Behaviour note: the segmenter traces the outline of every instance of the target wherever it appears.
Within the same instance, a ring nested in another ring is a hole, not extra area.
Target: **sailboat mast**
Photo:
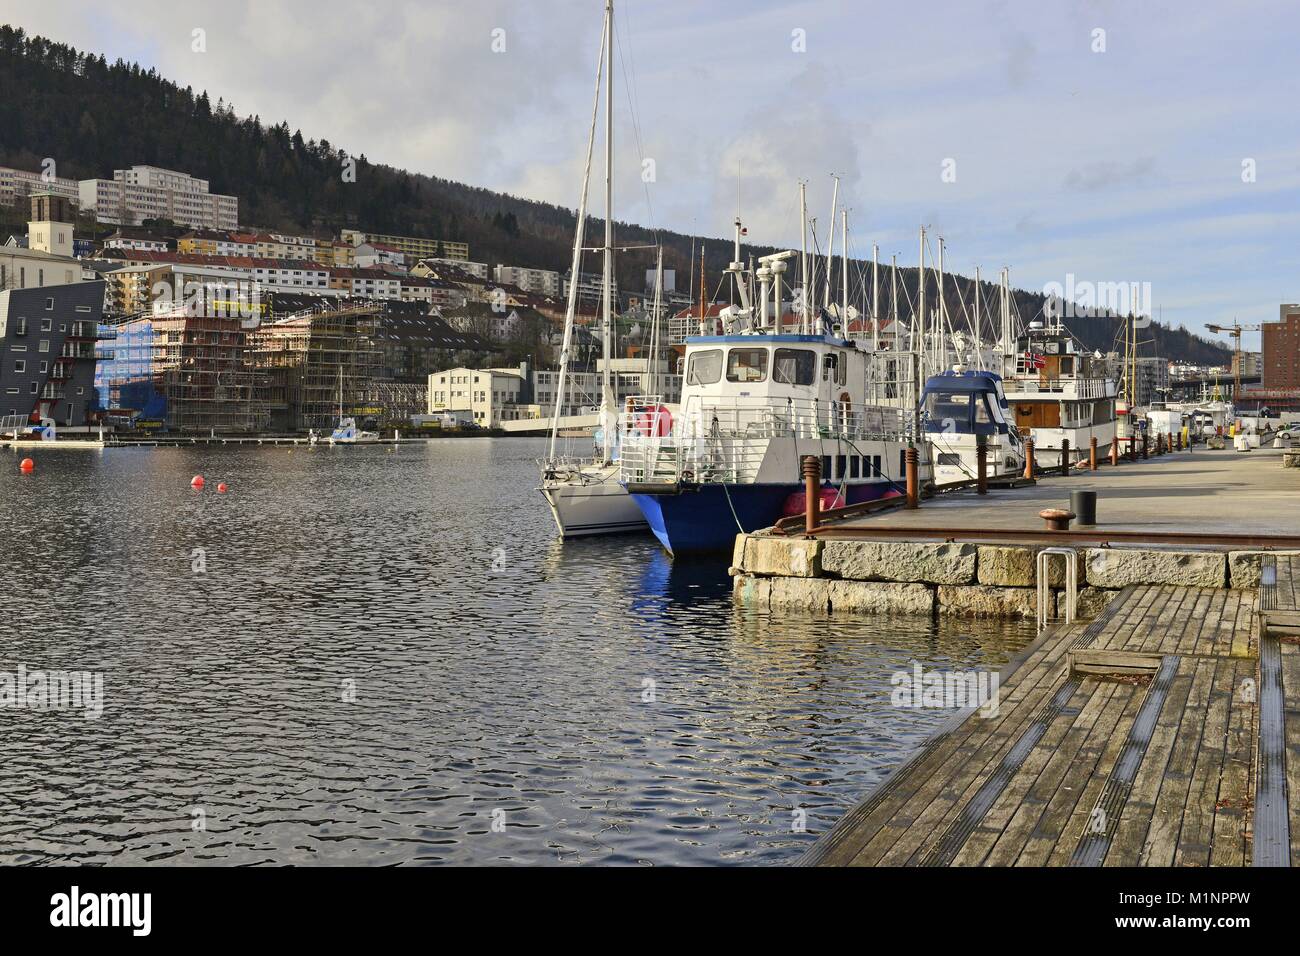
[[[924,340],[927,320],[926,307],[925,245],[925,226],[920,227],[918,278],[918,305],[914,317],[913,326],[920,331]],[[929,342],[923,341],[917,342],[914,332],[914,343],[913,348],[920,352],[924,360],[928,353]],[[922,367],[921,372],[922,380],[929,375],[930,371],[928,367]],[[928,360],[924,364],[928,366]]]
[[[602,425],[603,461],[610,462],[612,455],[612,432],[610,420],[613,402],[611,390],[613,243],[613,104],[614,84],[612,63],[613,41],[613,0],[606,0],[605,44],[606,64],[606,94],[605,217],[605,231],[603,257],[603,324],[602,347],[603,357],[601,415]]]
[[[658,249],[656,271],[655,290],[651,328],[651,345],[649,359],[649,395],[658,395],[657,368],[659,349],[661,302],[662,298],[663,274],[663,253],[661,245]]]
[[[572,338],[575,318],[581,257],[584,242],[590,177],[604,68],[606,34],[602,30],[602,41],[596,81],[582,187],[577,212],[575,235],[570,273],[571,279],[567,301],[565,322],[557,380],[556,400],[552,420],[548,458],[553,461],[555,457],[560,417],[566,392],[568,368],[571,358]]]
[[[878,243],[873,243],[872,278],[872,302],[871,315],[873,332],[872,333],[872,345],[873,351],[879,351],[879,329],[880,311],[878,305],[879,294],[878,271],[879,261],[878,250]]]
[[[848,304],[849,272],[847,250],[847,209],[841,211],[841,322],[843,326],[845,338],[848,334]]]
[[[807,221],[806,183],[800,182],[801,252],[800,275],[801,291],[800,314],[800,333],[807,333],[810,327],[809,314],[810,293],[808,287]]]

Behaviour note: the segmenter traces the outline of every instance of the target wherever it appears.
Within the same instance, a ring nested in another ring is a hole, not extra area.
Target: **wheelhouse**
[[[950,374],[931,377],[927,381],[921,400],[922,429],[930,433],[983,435],[1010,434],[1010,428],[1004,414],[997,383],[988,375]]]

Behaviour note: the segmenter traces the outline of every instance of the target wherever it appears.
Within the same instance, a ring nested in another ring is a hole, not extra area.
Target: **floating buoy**
[[[24,458],[20,463],[20,471],[29,474],[33,472],[35,467],[34,462],[31,458]]]
[[[205,481],[201,475],[197,475],[192,478],[190,485],[193,489],[198,490],[204,489]]]
[[[217,487],[217,493],[224,493],[228,490],[228,486],[225,482],[220,482]]]

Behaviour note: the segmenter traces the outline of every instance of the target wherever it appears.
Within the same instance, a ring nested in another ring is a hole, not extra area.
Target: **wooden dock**
[[[1128,586],[1091,622],[1049,628],[1003,672],[996,715],[986,716],[972,708],[959,713],[813,846],[804,865],[959,866],[1300,866],[1290,832],[1300,833],[1300,560],[1281,554],[1265,561],[1259,591],[1170,586]]]

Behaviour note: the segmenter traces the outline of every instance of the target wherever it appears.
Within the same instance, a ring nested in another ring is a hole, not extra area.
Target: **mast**
[[[649,395],[658,395],[657,386],[657,364],[659,348],[660,315],[662,296],[663,274],[663,260],[662,245],[658,250],[656,270],[655,293],[653,303],[653,315],[651,325],[651,342],[649,362]]]
[[[841,211],[841,322],[843,327],[844,335],[848,336],[848,302],[849,272],[847,252],[847,209]]]
[[[613,119],[613,0],[606,0],[605,43],[606,67],[606,133],[605,178],[606,182],[605,229],[603,256],[603,323],[602,346],[603,359],[601,409],[602,437],[602,461],[608,463],[612,456],[612,431],[609,419],[614,404],[611,389],[612,285],[613,271],[613,144],[614,140]]]
[[[581,255],[584,242],[590,177],[605,60],[606,33],[602,32],[602,39],[586,156],[583,181],[577,213],[576,227],[570,274],[571,280],[567,301],[565,322],[557,381],[556,401],[552,419],[548,459],[554,461],[558,434],[558,423],[564,400],[568,370],[571,356],[572,339],[575,317]]]
[[[945,245],[943,237],[939,235],[938,242],[939,246],[938,269],[938,295],[939,303],[936,318],[936,326],[938,333],[936,337],[936,368],[941,371],[945,371],[947,367],[946,337],[948,329],[945,300],[944,285],[944,261]]]
[[[926,287],[925,264],[925,227],[921,225],[920,234],[918,278],[918,305],[916,311],[919,316],[919,320],[914,319],[914,325],[920,329],[923,337],[925,333],[927,319],[926,314]],[[922,342],[912,346],[924,356],[928,351],[928,343]],[[922,368],[922,379],[929,374],[928,370]]]
[[[980,268],[977,264],[975,271],[975,295],[974,312],[975,334],[975,347],[977,366],[982,370],[984,364],[982,358],[982,344],[980,300],[981,300]]]
[[[800,279],[801,283],[801,300],[800,332],[806,334],[810,328],[808,275],[807,230],[807,215],[806,186],[805,182],[800,182],[801,253]]]
[[[823,308],[829,313],[831,302],[831,285],[833,266],[835,213],[838,202],[839,177],[832,173],[834,181],[831,216],[828,220],[828,236],[826,266],[826,276],[823,300]]]
[[[878,306],[879,291],[878,274],[878,243],[873,243],[872,278],[872,304],[871,315],[873,331],[872,336],[872,345],[873,351],[878,351],[880,343],[879,338],[879,320],[880,314]]]

